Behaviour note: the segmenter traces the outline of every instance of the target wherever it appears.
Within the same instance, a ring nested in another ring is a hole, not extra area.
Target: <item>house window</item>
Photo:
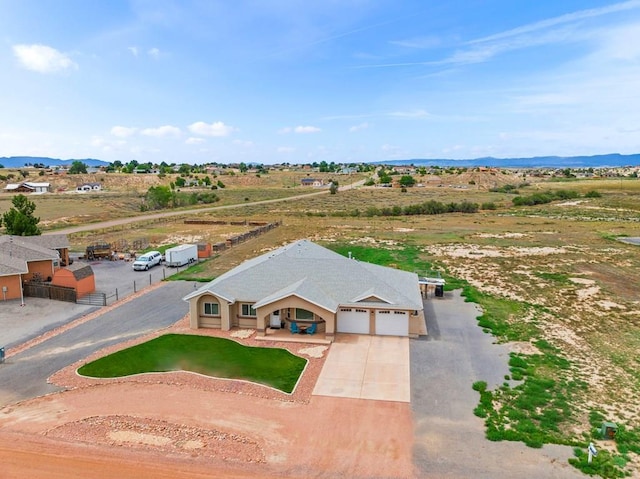
[[[390,314],[390,311],[388,310],[379,310],[381,311],[377,311],[381,314]]]
[[[253,317],[257,317],[257,313],[252,304],[244,303],[241,306],[241,314],[242,316]]]
[[[220,315],[219,308],[219,303],[211,303],[207,302],[205,303],[204,304],[204,313],[205,315],[218,316]]]
[[[341,308],[340,311],[343,312],[350,312],[353,310],[350,308]]]
[[[366,313],[369,311],[361,309],[356,309],[356,312],[362,313]]]
[[[313,320],[314,316],[313,312],[304,309],[298,308],[296,308],[296,319],[299,320]]]
[[[402,315],[407,314],[403,311],[394,311],[394,314],[398,315]]]

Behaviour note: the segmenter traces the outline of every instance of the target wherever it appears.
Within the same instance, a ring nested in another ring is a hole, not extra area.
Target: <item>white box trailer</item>
[[[198,250],[196,244],[186,244],[167,249],[165,252],[165,265],[171,267],[178,267],[193,263],[198,261]]]

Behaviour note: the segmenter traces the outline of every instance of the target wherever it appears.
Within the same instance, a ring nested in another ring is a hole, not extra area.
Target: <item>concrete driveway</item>
[[[400,402],[410,402],[409,338],[347,334],[339,334],[331,346],[326,360],[313,392],[314,395]]]

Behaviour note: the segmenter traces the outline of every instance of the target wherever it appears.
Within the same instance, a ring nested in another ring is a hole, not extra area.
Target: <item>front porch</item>
[[[325,332],[319,332],[311,335],[307,334],[297,334],[293,333],[287,328],[267,328],[264,335],[257,334],[254,338],[258,341],[267,341],[290,342],[298,343],[317,344],[327,345],[332,343],[332,339],[327,339]]]

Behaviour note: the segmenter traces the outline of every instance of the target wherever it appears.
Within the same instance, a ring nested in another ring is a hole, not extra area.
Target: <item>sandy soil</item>
[[[398,478],[415,477],[412,462],[413,427],[410,404],[312,396],[311,392],[326,356],[324,348],[292,343],[271,343],[309,358],[309,363],[294,393],[290,395],[268,388],[240,381],[220,380],[189,373],[154,374],[114,380],[94,380],[77,376],[73,365],[55,374],[49,381],[68,387],[67,391],[23,402],[0,410],[0,462],[4,468],[2,478],[85,478],[89,472],[92,478],[117,478],[278,477],[371,477]],[[185,318],[166,332],[190,332]],[[234,339],[249,345],[258,343],[251,334],[242,334]],[[102,351],[97,356],[132,344],[132,342]],[[213,335],[229,335],[212,329],[203,333]]]

